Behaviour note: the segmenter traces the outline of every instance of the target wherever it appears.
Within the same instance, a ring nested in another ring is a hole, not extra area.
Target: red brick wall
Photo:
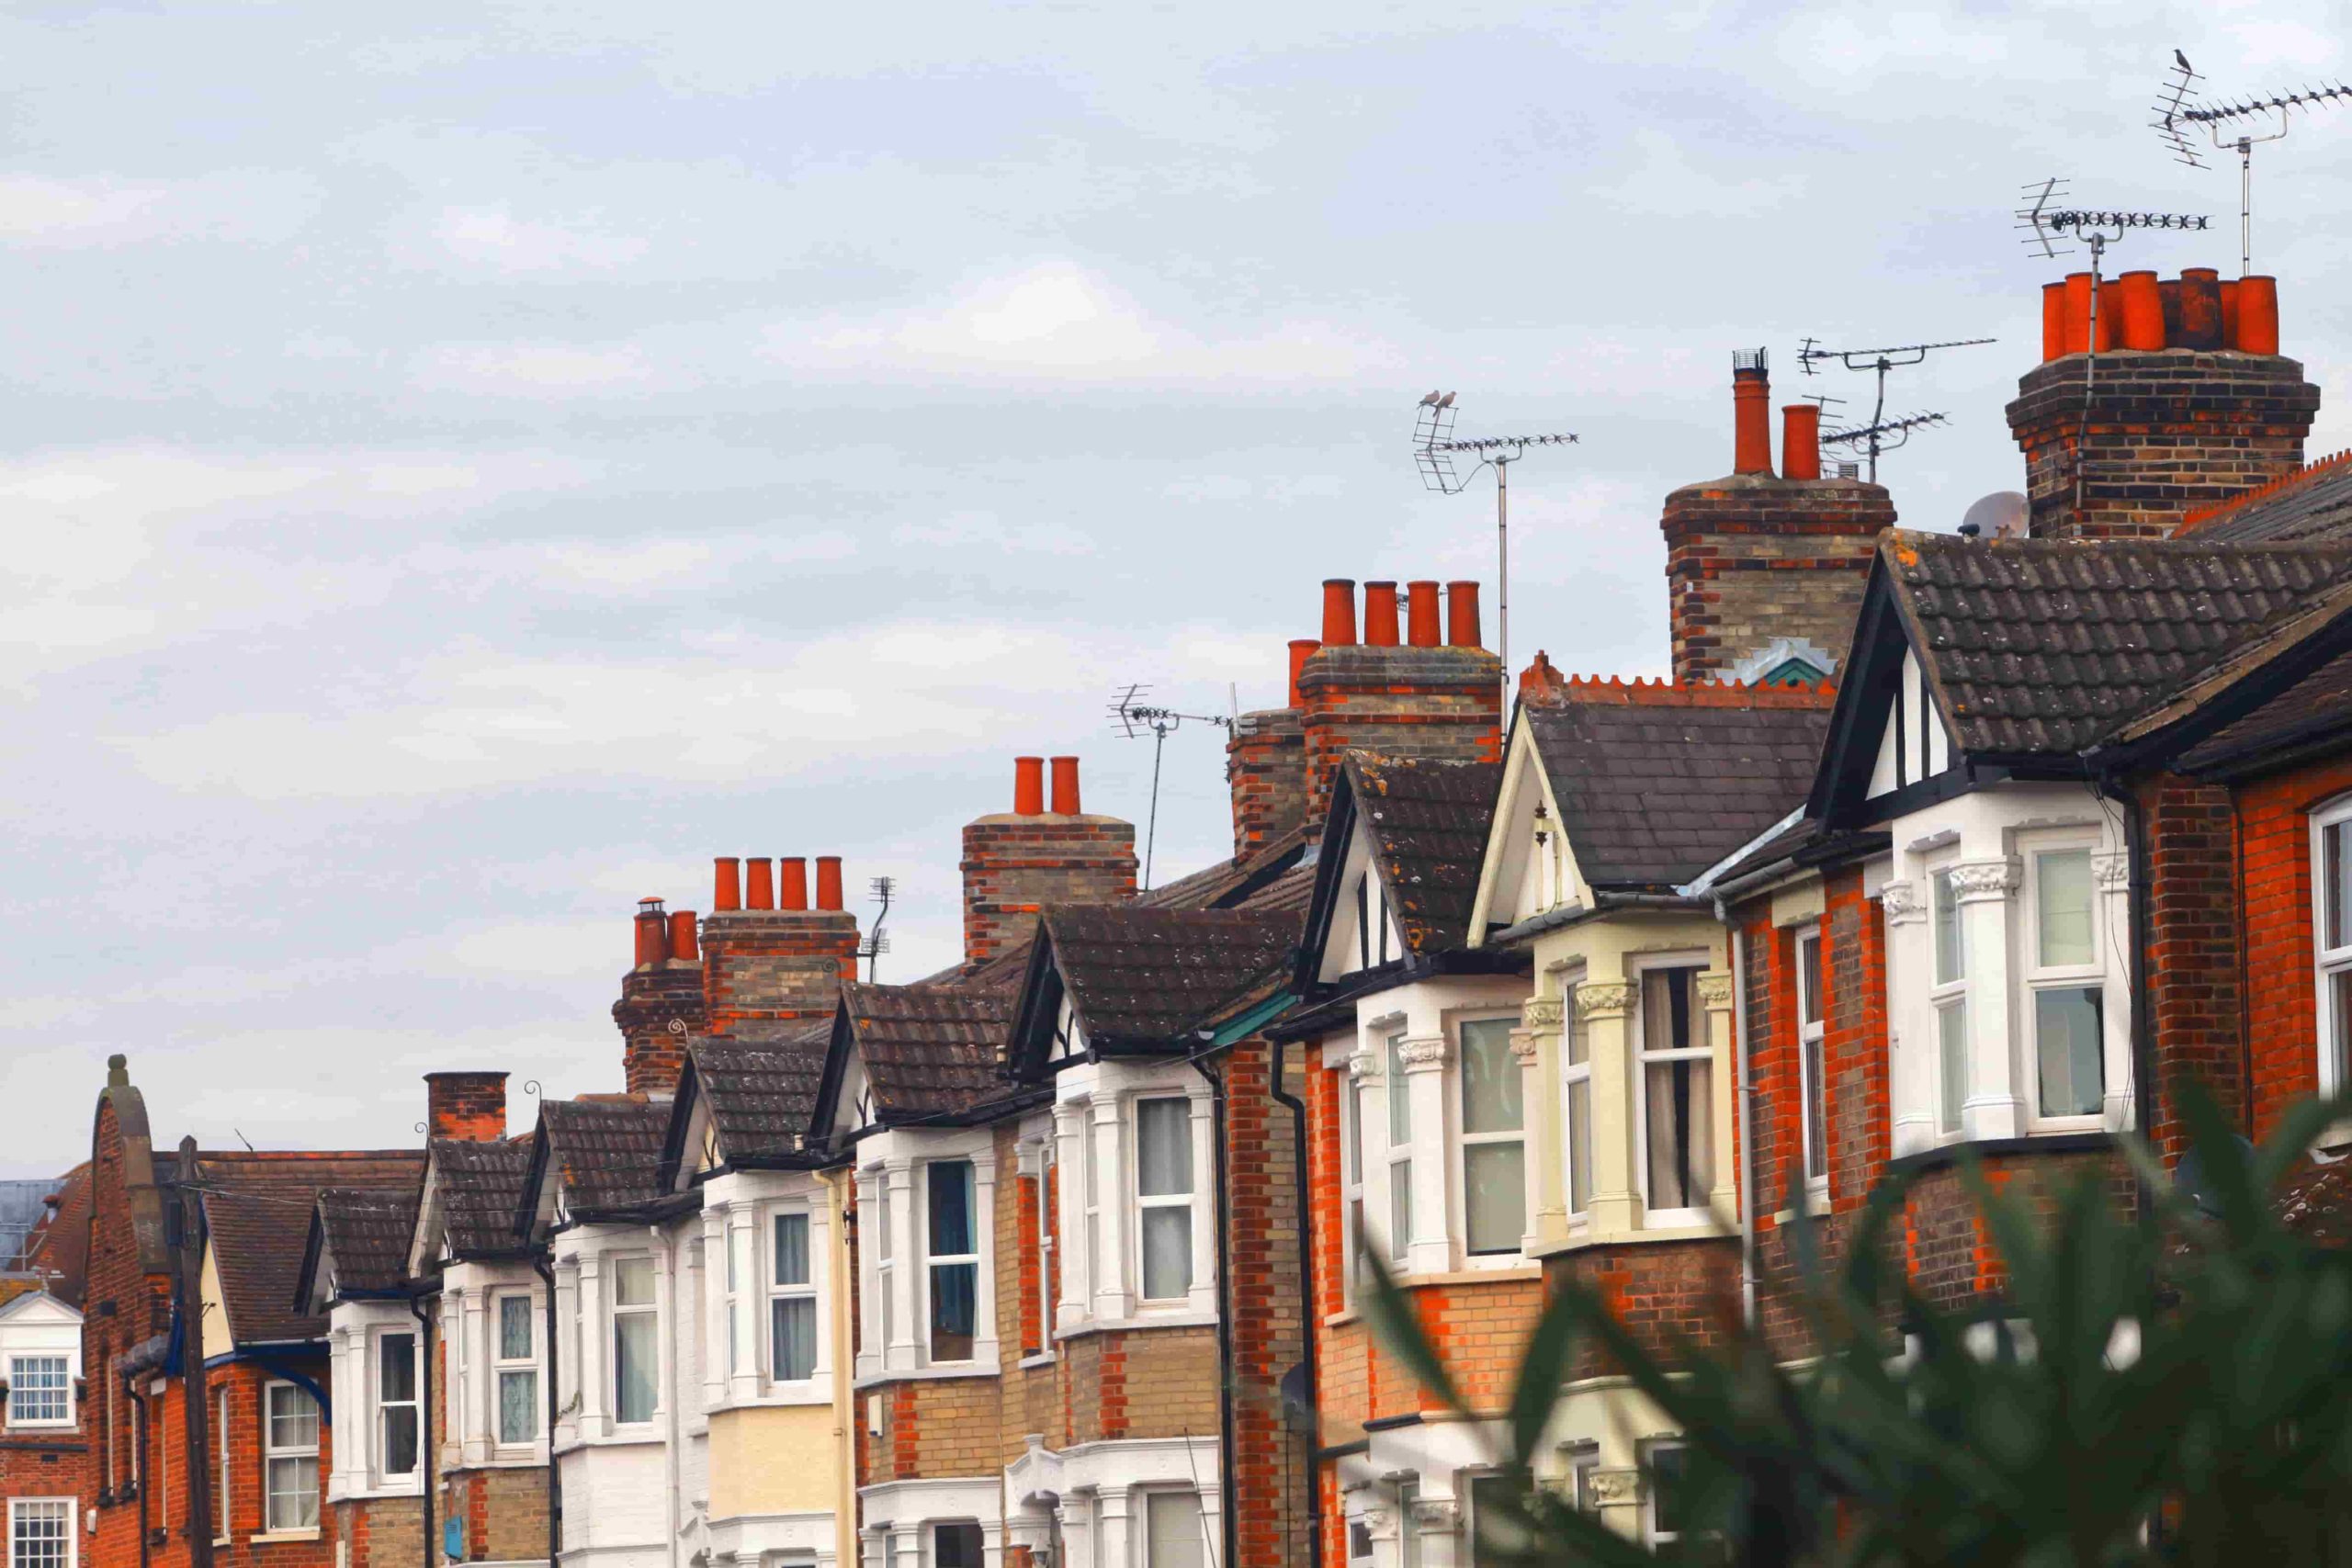
[[[1137,864],[1133,824],[1102,816],[1006,813],[981,817],[963,829],[964,934],[967,967],[977,967],[1027,942],[1046,905],[1123,903],[1136,894]]]
[[[2317,1013],[2309,814],[2352,789],[2352,760],[2331,760],[2299,767],[2241,787],[2236,799],[2244,918],[2244,1017],[2248,1061],[2250,1131],[2257,1139],[2268,1132],[2292,1100],[2317,1092]]]
[[[431,1137],[495,1142],[506,1136],[505,1071],[450,1071],[425,1074],[428,1089],[428,1126]]]
[[[124,1134],[114,1100],[109,1096],[99,1100],[93,1134],[91,1242],[85,1294],[83,1363],[88,1388],[92,1454],[83,1504],[98,1520],[97,1531],[81,1536],[80,1550],[85,1568],[137,1568],[141,1553],[137,1503],[129,1495],[130,1453],[134,1428],[130,1405],[112,1371],[119,1357],[153,1334],[168,1331],[170,1317],[167,1280],[144,1272],[133,1228],[130,1198],[126,1185]],[[115,1466],[109,1476],[106,1461],[108,1384],[114,1385]],[[164,1562],[186,1562],[184,1542],[165,1549]]]
[[[2184,1077],[2200,1078],[2236,1124],[2244,1125],[2247,1103],[2240,948],[2235,812],[2228,791],[2222,786],[2164,776],[2143,782],[2139,792],[2148,841],[2148,930],[2143,941],[2156,1090],[2151,1138],[2170,1159],[2183,1152],[2185,1135],[2171,1090]]]
[[[1304,707],[1307,820],[1319,822],[1329,812],[1333,775],[1348,750],[1360,750],[1385,757],[1499,761],[1501,667],[1496,656],[1478,648],[1348,645],[1326,646],[1308,657],[1297,682]]]
[[[1227,744],[1227,773],[1236,859],[1244,858],[1305,820],[1306,786],[1303,719],[1297,708],[1254,712],[1238,716]]]
[[[1667,570],[1674,678],[1679,683],[1724,676],[1738,660],[1780,637],[1804,637],[1842,660],[1845,656],[1879,532],[1895,522],[1895,511],[1884,488],[1855,481],[1781,479],[1768,475],[1740,475],[1677,490],[1666,499],[1661,525],[1668,548]]]
[[[723,1036],[737,1021],[814,1019],[830,1016],[838,1003],[840,983],[855,977],[855,955],[859,940],[856,917],[842,910],[739,910],[714,912],[701,922],[703,1001],[710,1033]]]

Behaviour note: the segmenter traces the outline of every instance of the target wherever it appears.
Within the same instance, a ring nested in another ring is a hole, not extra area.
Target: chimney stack
[[[804,1021],[829,1015],[836,1005],[840,982],[853,977],[859,938],[856,919],[842,910],[840,858],[820,855],[816,862],[816,908],[808,908],[805,858],[789,856],[782,861],[784,898],[779,906],[771,883],[764,904],[713,912],[700,923],[700,1000],[709,1036],[740,1035],[746,1025],[768,1021]],[[675,1084],[674,1074],[654,1092],[668,1092]]]
[[[1459,581],[1445,585],[1449,625],[1443,645],[1437,645],[1437,583],[1415,581],[1409,604],[1411,643],[1353,642],[1354,611],[1350,580],[1331,579],[1324,583],[1325,645],[1307,657],[1296,678],[1305,761],[1305,821],[1319,822],[1328,810],[1331,780],[1344,751],[1353,749],[1394,758],[1500,759],[1500,668],[1498,659],[1482,649],[1476,582]],[[1242,807],[1236,797],[1237,841],[1241,838]],[[1368,617],[1377,628],[1381,613],[1376,604]]]
[[[966,972],[971,972],[1026,943],[1039,912],[1046,904],[1101,904],[1123,902],[1135,895],[1137,866],[1132,825],[1117,818],[1084,815],[1080,809],[1077,758],[1055,758],[1055,810],[1048,815],[1043,796],[1043,759],[1015,759],[1014,811],[980,817],[964,828],[962,862]]]
[[[494,1143],[506,1135],[505,1071],[447,1071],[424,1074],[428,1093],[428,1126],[430,1138]]]
[[[1769,364],[1766,351],[1760,348],[1750,354],[1736,354],[1734,375],[1735,420],[1735,475],[1772,475],[1769,402]]]
[[[687,1036],[668,1027],[674,1019],[695,1037],[704,1032],[705,1013],[695,914],[685,910],[666,913],[659,897],[642,898],[633,924],[636,941],[635,966],[623,977],[620,996],[611,1013],[624,1039],[625,1085],[632,1091],[668,1093],[673,1089],[683,1069]],[[723,859],[716,863],[715,878],[722,890],[731,887],[738,863]]]

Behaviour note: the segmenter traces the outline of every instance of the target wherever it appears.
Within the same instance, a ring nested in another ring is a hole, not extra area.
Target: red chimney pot
[[[1735,366],[1734,376],[1735,416],[1735,474],[1772,475],[1769,404],[1770,391],[1768,372],[1759,366]]]
[[[1793,480],[1815,480],[1821,478],[1819,443],[1820,404],[1808,401],[1786,405],[1782,407],[1783,422],[1782,458],[1783,478]]]
[[[786,857],[779,861],[778,908],[786,910],[805,910],[808,906],[808,880],[806,860],[802,857]]]
[[[819,910],[838,911],[843,908],[841,856],[820,856],[816,858],[816,904]]]
[[[1357,640],[1353,579],[1328,579],[1323,582],[1324,597],[1322,642],[1325,647],[1352,646]]]
[[[2235,348],[2246,354],[2274,355],[2281,352],[2277,280],[2274,276],[2248,276],[2239,280]]]
[[[1287,705],[1295,710],[1304,706],[1303,698],[1299,689],[1299,679],[1306,661],[1322,645],[1315,639],[1294,639],[1289,642],[1289,676]]]
[[[1448,646],[1468,648],[1483,648],[1478,603],[1479,584],[1475,581],[1456,581],[1447,583],[1449,630],[1447,639]]]
[[[699,962],[695,911],[681,910],[670,912],[670,956],[674,960],[691,964]]]
[[[1075,756],[1058,756],[1051,759],[1051,810],[1056,815],[1073,816],[1081,815],[1079,766],[1080,759]]]
[[[1399,628],[1396,583],[1392,581],[1365,582],[1363,640],[1366,646],[1393,647],[1399,645]]]
[[[1041,815],[1045,809],[1044,759],[1037,757],[1016,757],[1013,814],[1021,816]]]
[[[741,897],[739,859],[732,857],[717,857],[714,862],[715,877],[713,912],[732,911],[741,908]]]
[[[752,910],[769,910],[775,908],[772,862],[767,857],[752,857],[745,861],[745,905]]]
[[[1440,584],[1434,581],[1419,580],[1408,582],[1408,640],[1411,647],[1433,647],[1442,645]]]

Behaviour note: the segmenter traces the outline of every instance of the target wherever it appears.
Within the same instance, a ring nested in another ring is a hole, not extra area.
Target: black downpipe
[[[1213,1110],[1214,1232],[1216,1247],[1218,1307],[1217,1330],[1220,1373],[1220,1467],[1224,1505],[1221,1510],[1223,1553],[1218,1568],[1237,1568],[1238,1539],[1234,1357],[1228,1235],[1230,1212],[1227,1189],[1227,1090],[1224,1077],[1195,1055],[1191,1063],[1211,1087]]]
[[[437,1478],[433,1455],[437,1451],[433,1428],[435,1400],[433,1373],[434,1359],[431,1318],[420,1295],[410,1298],[411,1313],[419,1325],[420,1385],[420,1470],[422,1510],[422,1568],[436,1568],[435,1510]]]
[[[546,1489],[548,1520],[548,1568],[556,1568],[560,1538],[561,1490],[554,1446],[554,1431],[559,1414],[559,1390],[557,1294],[551,1262],[544,1253],[533,1258],[533,1269],[545,1286],[545,1332],[547,1382],[545,1437],[548,1455]]]
[[[1275,1039],[1269,1043],[1269,1078],[1272,1098],[1291,1111],[1295,1127],[1295,1222],[1301,1262],[1301,1323],[1305,1399],[1311,1416],[1319,1419],[1319,1403],[1311,1219],[1307,1109],[1304,1100],[1287,1092],[1284,1086],[1284,1043]],[[1306,1445],[1309,1568],[1321,1568],[1322,1530],[1320,1471],[1311,1433]]]
[[[136,1483],[138,1516],[139,1558],[141,1568],[149,1568],[151,1549],[147,1483],[153,1459],[149,1444],[150,1414],[147,1397],[136,1385],[137,1372],[125,1379],[126,1389],[135,1412],[134,1452],[136,1456]]]

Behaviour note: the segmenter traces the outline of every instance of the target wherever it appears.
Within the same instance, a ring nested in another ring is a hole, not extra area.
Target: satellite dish
[[[1963,516],[1960,531],[1972,536],[1996,538],[2023,538],[2028,536],[2030,510],[2027,496],[2018,491],[1999,491],[1986,495],[1970,505]]]

